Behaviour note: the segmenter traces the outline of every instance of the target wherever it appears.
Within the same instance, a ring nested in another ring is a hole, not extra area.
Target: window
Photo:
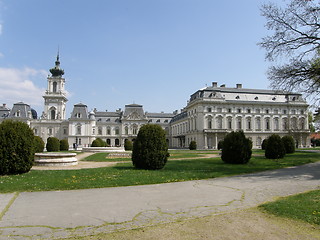
[[[283,130],[287,130],[288,128],[288,122],[287,118],[285,118],[282,120]]]
[[[115,144],[116,146],[120,146],[120,142],[119,139],[115,139]]]
[[[107,135],[111,135],[111,129],[108,125],[107,130]]]
[[[278,114],[278,109],[275,109],[274,112],[274,114]]]
[[[260,109],[256,109],[256,113],[260,114]]]
[[[102,127],[98,127],[98,135],[102,135]]]
[[[220,113],[222,112],[222,108],[217,108],[217,112]]]
[[[287,110],[283,110],[283,114],[287,114]]]
[[[237,129],[242,129],[242,120],[239,116],[239,118],[237,118]]]
[[[218,117],[217,120],[217,127],[218,129],[222,129],[222,117]]]
[[[228,113],[232,113],[232,109],[230,108],[228,108]]]
[[[78,138],[78,144],[81,145],[82,143],[82,142],[81,138]]]
[[[81,125],[77,125],[76,129],[76,133],[77,135],[81,135]]]
[[[300,113],[302,115],[304,115],[304,110],[301,110]]]
[[[125,133],[127,136],[129,131],[128,130],[128,126],[125,126]]]
[[[210,107],[208,107],[207,110],[208,112],[212,112],[212,108]]]
[[[67,135],[67,128],[64,128],[63,130],[63,134],[66,135]]]
[[[53,82],[53,91],[54,93],[57,92],[57,82]]]
[[[249,113],[251,113],[251,109],[247,109],[247,113],[251,114]]]
[[[15,117],[20,117],[20,110],[18,110],[15,115],[17,116]]]
[[[110,139],[106,139],[107,146],[111,146],[111,140]]]
[[[208,129],[212,129],[212,119],[210,117],[208,120]]]
[[[299,125],[301,126],[299,126],[302,131],[305,127],[304,128],[305,124],[305,119],[303,118],[300,119],[300,124]]]
[[[137,135],[138,131],[138,128],[135,124],[132,129],[133,134],[136,135]]]
[[[164,122],[164,123],[168,123],[168,119],[167,118]]]
[[[115,130],[115,135],[119,135],[119,127],[116,127]]]
[[[251,118],[247,118],[247,130],[251,130],[252,126],[251,125]]]
[[[228,129],[230,129],[228,130],[232,129],[232,119],[230,116],[227,120]]]
[[[259,146],[261,146],[262,140],[261,142],[261,137],[257,137],[256,141],[256,145]]]
[[[155,122],[160,123],[160,119],[159,119]]]
[[[256,121],[256,130],[261,130],[261,122],[260,118],[257,118]]]
[[[55,118],[56,113],[54,109],[52,109],[51,112],[51,120],[54,120]]]
[[[274,120],[274,129],[275,131],[279,131],[279,120],[280,119],[276,118]]]
[[[37,135],[38,134],[38,130],[36,129],[34,129],[34,134]]]
[[[48,130],[48,134],[51,135],[53,134],[53,132],[52,128],[49,128]]]
[[[297,129],[298,128],[297,123],[297,117],[296,119],[295,117],[291,119],[292,128],[295,129]]]
[[[265,121],[265,125],[266,123],[265,128],[266,130],[270,130],[270,120],[268,117]]]
[[[269,109],[266,109],[266,114],[269,114]]]

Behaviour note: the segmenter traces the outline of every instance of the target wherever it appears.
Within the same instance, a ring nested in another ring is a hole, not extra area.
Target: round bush
[[[266,148],[267,143],[267,139],[265,139],[262,141],[261,148],[263,150],[267,149]]]
[[[34,147],[35,143],[33,131],[30,128],[26,123],[14,121],[7,120],[0,123],[0,175],[9,174],[17,174],[24,173],[29,171],[33,165],[34,159]]]
[[[136,139],[133,144],[132,159],[133,165],[137,168],[154,170],[161,169],[166,165],[167,159],[169,155],[165,135],[165,131],[159,125],[151,124],[146,124],[141,127],[139,131]]]
[[[197,145],[196,141],[191,141],[189,145],[189,149],[192,150],[196,150],[197,149]]]
[[[34,149],[36,153],[40,153],[43,152],[45,145],[45,144],[41,137],[37,136],[35,136],[34,139],[35,149]]]
[[[286,153],[291,154],[289,153],[294,153],[295,151],[295,142],[292,136],[283,136],[281,139],[283,143]]]
[[[265,157],[269,159],[276,159],[283,158],[285,155],[285,148],[282,141],[280,136],[276,134],[273,134],[268,138],[265,151]]]
[[[92,142],[91,147],[106,147],[107,146],[106,142],[101,139],[102,138],[98,138],[96,139]]]
[[[60,151],[68,151],[69,149],[69,145],[68,140],[64,139],[60,140]]]
[[[223,141],[223,146],[221,156],[222,160],[226,163],[237,164],[244,164],[248,163],[251,157],[252,153],[252,143],[250,139],[246,138],[243,132],[243,131],[236,132],[232,131],[232,132],[226,135]]]
[[[133,147],[132,141],[128,140],[126,140],[124,144],[124,147],[126,151],[130,151],[134,148]]]
[[[50,152],[59,151],[60,149],[60,142],[58,138],[53,137],[49,137],[47,140],[46,148],[48,152]]]

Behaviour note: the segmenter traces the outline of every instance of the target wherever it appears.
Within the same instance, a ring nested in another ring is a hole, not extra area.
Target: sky
[[[57,0],[0,0],[0,104],[6,103],[8,108],[12,108],[13,103],[22,101],[30,105],[41,115],[44,103],[43,96],[46,89],[49,69],[53,67],[59,49],[61,68],[65,70],[66,88],[68,93],[67,118],[69,118],[74,104],[82,103],[88,105],[88,112],[95,108],[99,111],[114,111],[127,105],[134,103],[143,105],[145,112],[171,112],[184,108],[191,94],[215,82],[219,85],[224,84],[228,87],[235,87],[238,82],[246,88],[269,89],[269,82],[265,74],[270,63],[265,60],[265,51],[256,44],[269,34],[265,27],[266,20],[260,14],[260,5],[266,1],[254,0],[236,0],[226,1],[204,0]]]

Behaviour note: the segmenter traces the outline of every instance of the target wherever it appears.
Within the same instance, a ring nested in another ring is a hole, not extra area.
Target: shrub
[[[141,127],[139,131],[136,139],[133,144],[132,159],[133,165],[137,168],[154,170],[158,169],[162,169],[165,165],[167,161],[168,155],[169,157],[168,149],[165,136],[165,131],[159,125],[151,124],[146,124]]]
[[[64,139],[60,140],[60,151],[68,151],[69,149],[69,145],[68,140]]]
[[[130,151],[134,148],[133,147],[132,141],[128,140],[126,140],[124,144],[124,147],[126,151]]]
[[[295,151],[295,142],[292,136],[283,136],[281,139],[283,143],[286,153],[291,154],[289,153],[294,153]]]
[[[27,124],[22,122],[6,120],[0,124],[0,175],[9,174],[17,174],[24,173],[29,171],[33,165],[34,159],[34,150],[35,140],[33,132]]]
[[[221,156],[222,160],[226,163],[237,164],[244,164],[248,163],[251,157],[252,153],[252,143],[250,139],[246,138],[243,132],[243,131],[236,132],[232,131],[232,132],[226,135],[223,142],[223,146]]]
[[[265,150],[266,149],[267,139],[265,139],[262,141],[261,148],[263,150]]]
[[[223,140],[220,140],[218,143],[218,147],[217,145],[218,149],[218,150],[222,150],[223,146]]]
[[[101,139],[102,138],[98,138],[96,139],[92,142],[91,147],[106,147],[107,146],[106,142]]]
[[[36,153],[40,153],[43,152],[45,145],[45,144],[41,137],[37,136],[35,136],[34,139],[34,145],[35,149],[34,149]]]
[[[46,148],[48,152],[50,152],[59,151],[60,149],[60,142],[58,138],[53,137],[49,137],[47,140]]]
[[[265,151],[265,157],[269,159],[277,159],[282,158],[286,155],[285,154],[286,151],[280,136],[276,134],[273,134],[268,138]]]
[[[189,149],[192,150],[196,150],[197,149],[197,145],[196,141],[191,141],[189,145]]]

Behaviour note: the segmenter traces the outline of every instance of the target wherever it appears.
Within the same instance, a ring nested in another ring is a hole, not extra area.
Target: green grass
[[[112,162],[127,161],[131,161],[131,158],[116,158],[118,157],[112,158],[107,158],[109,154],[110,153],[96,153],[94,154],[89,156],[83,159],[85,161],[102,162]]]
[[[10,192],[60,190],[95,188],[124,186],[150,184],[173,182],[221,177],[248,173],[299,165],[319,161],[319,153],[299,152],[291,155],[287,155],[284,159],[276,160],[269,160],[261,156],[252,157],[249,163],[245,165],[235,165],[223,163],[220,158],[180,160],[169,160],[164,169],[155,171],[149,170],[139,170],[132,167],[132,163],[119,163],[115,166],[102,168],[74,170],[46,170],[48,171],[33,170],[27,173],[19,175],[0,176],[0,193]]]
[[[288,197],[282,198],[274,202],[264,204],[259,207],[270,213],[278,216],[300,220],[313,224],[320,225],[320,190],[313,191]]]

